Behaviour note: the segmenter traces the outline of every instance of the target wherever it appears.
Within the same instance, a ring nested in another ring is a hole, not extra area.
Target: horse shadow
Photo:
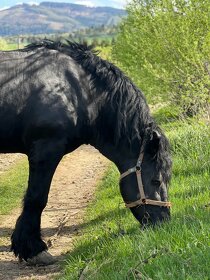
[[[115,209],[98,216],[95,218],[88,221],[83,221],[83,222],[70,225],[64,225],[59,235],[63,236],[64,235],[78,235],[82,234],[82,231],[84,231],[90,226],[97,225],[95,224],[101,223],[106,220],[113,217],[114,216],[118,216],[122,217],[126,210],[127,209]],[[42,235],[45,241],[46,240],[50,238],[52,238],[56,235],[58,231],[58,227],[45,227],[41,229]],[[7,238],[11,236],[14,229],[15,228],[7,227],[1,228],[0,226],[0,238]],[[0,246],[0,252],[9,252],[10,250],[10,245],[4,245]]]

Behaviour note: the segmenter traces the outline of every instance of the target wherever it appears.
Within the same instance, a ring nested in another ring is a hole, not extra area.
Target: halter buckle
[[[139,173],[141,172],[141,166],[137,165],[136,166],[136,172],[140,172]]]
[[[146,198],[142,198],[141,201],[144,206],[146,203]]]

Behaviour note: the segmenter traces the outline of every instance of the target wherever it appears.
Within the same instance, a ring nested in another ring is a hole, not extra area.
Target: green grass
[[[14,208],[18,205],[23,197],[23,194],[25,190],[27,185],[28,173],[28,165],[26,160],[20,160],[12,169],[5,172],[0,176],[0,215],[3,214],[7,214]]]
[[[173,204],[171,222],[154,229],[141,230],[139,226],[128,209],[125,209],[119,194],[118,180],[119,176],[115,167],[111,166],[98,189],[95,200],[88,209],[81,231],[82,235],[75,240],[74,249],[67,257],[63,275],[59,279],[80,279],[103,280],[140,279],[201,280],[210,279],[210,267],[209,263],[210,257],[210,196],[209,192],[210,176],[210,129],[205,123],[189,122],[184,123],[176,121],[172,124],[166,124],[164,128],[171,141],[173,154],[173,177],[170,189],[170,199]]]

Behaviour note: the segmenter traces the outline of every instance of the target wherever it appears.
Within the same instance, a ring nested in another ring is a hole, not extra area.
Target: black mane
[[[118,143],[119,139],[126,136],[130,143],[136,138],[141,141],[147,127],[152,124],[156,128],[155,121],[151,118],[147,104],[144,96],[141,92],[125,74],[117,67],[113,64],[97,56],[98,52],[92,49],[94,47],[83,44],[67,41],[69,43],[65,44],[60,42],[56,42],[48,40],[44,40],[42,41],[28,45],[23,51],[28,51],[43,47],[50,49],[56,50],[69,56],[75,60],[89,74],[91,74],[91,88],[101,88],[108,93],[108,97],[111,101],[112,106],[118,111],[117,126],[115,129],[115,143]]]
[[[151,117],[149,109],[144,96],[142,93],[124,73],[117,67],[113,64],[99,57],[98,52],[93,49],[93,47],[85,44],[80,44],[68,41],[64,45],[64,43],[48,40],[44,40],[39,42],[28,45],[23,51],[32,51],[38,48],[42,48],[43,47],[49,49],[56,50],[69,56],[75,60],[91,77],[91,88],[101,88],[103,91],[108,93],[107,97],[110,101],[112,106],[117,113],[116,125],[114,129],[115,131],[115,144],[117,144],[122,137],[126,137],[129,143],[132,144],[133,140],[137,140],[141,143],[147,132],[148,134],[148,127],[156,130],[162,135],[157,156],[158,162],[158,166],[161,166],[161,171],[166,181],[169,181],[170,168],[171,164],[169,153],[169,144],[165,136],[161,130],[156,124],[153,118]]]

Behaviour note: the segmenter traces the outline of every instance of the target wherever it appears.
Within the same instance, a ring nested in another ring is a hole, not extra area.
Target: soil
[[[57,169],[52,182],[48,203],[42,215],[42,235],[49,248],[49,252],[59,260],[56,264],[45,267],[34,267],[28,266],[25,262],[19,263],[18,261],[10,251],[10,237],[15,225],[16,220],[21,211],[21,208],[13,210],[9,215],[0,216],[0,244],[4,244],[0,248],[0,280],[24,280],[28,279],[41,280],[52,279],[60,273],[60,265],[66,254],[70,252],[73,247],[72,243],[75,236],[81,233],[83,222],[83,215],[88,202],[92,200],[96,186],[106,170],[109,163],[97,150],[90,146],[82,146],[72,153],[64,157]],[[23,155],[0,155],[0,174],[12,166]]]
[[[9,170],[17,161],[18,160],[24,157],[22,154],[0,154],[0,175],[5,171]]]

